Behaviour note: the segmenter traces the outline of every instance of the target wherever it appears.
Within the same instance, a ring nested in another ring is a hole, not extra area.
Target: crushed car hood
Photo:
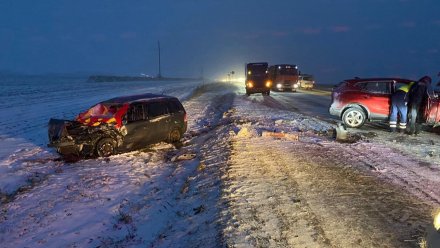
[[[126,113],[128,109],[129,105],[128,104],[124,104],[120,106],[111,106],[101,103],[100,103],[81,113],[77,116],[75,120],[85,125],[90,126],[98,126],[103,123],[114,125],[118,128],[122,127],[122,118]]]
[[[68,127],[81,125],[81,123],[74,121],[65,120],[57,119],[52,119],[52,117],[49,121],[48,125],[48,129],[49,143],[52,144],[59,142],[68,135],[67,127],[68,129]]]

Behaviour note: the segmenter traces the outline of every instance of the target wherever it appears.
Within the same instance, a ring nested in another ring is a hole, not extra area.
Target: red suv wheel
[[[346,126],[353,128],[357,128],[362,126],[365,123],[366,119],[366,115],[364,111],[360,108],[356,107],[351,107],[345,111],[342,117],[342,120]]]

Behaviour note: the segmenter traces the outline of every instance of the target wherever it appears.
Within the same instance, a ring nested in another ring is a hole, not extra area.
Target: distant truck
[[[309,90],[314,88],[315,82],[314,77],[312,75],[308,74],[300,74],[299,77],[299,85],[301,89],[309,89]]]
[[[299,87],[299,74],[298,66],[289,64],[276,64],[278,65],[273,65],[269,67],[269,79],[273,82],[272,87],[272,91],[291,91],[295,92]]]
[[[250,63],[246,64],[245,68],[246,80],[245,85],[246,91],[246,95],[250,95],[256,93],[262,93],[262,95],[270,95],[270,90],[273,82],[269,80],[268,69],[268,63],[264,62],[260,62],[258,63]]]

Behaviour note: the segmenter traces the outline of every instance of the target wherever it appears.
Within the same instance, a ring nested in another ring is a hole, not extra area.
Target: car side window
[[[389,94],[391,93],[390,86],[390,82],[382,81],[375,81],[373,82],[367,82],[359,83],[359,87],[364,91],[370,92],[373,93],[385,94]]]
[[[140,104],[133,104],[135,105],[131,105],[127,112],[127,121],[129,122],[133,122],[143,120],[145,120],[146,117],[144,109],[144,105]]]
[[[150,118],[154,118],[159,116],[168,114],[168,110],[167,105],[163,102],[150,102],[152,103],[148,103],[148,117]]]
[[[179,102],[175,101],[171,101],[167,102],[168,109],[170,113],[176,113],[181,111],[182,109],[182,108]]]

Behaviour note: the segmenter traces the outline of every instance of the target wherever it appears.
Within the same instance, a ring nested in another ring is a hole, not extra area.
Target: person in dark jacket
[[[390,132],[396,132],[398,120],[399,117],[399,131],[403,131],[406,129],[407,121],[407,109],[408,97],[408,93],[411,87],[414,82],[409,83],[411,84],[404,85],[398,88],[391,96],[391,108],[389,122]]]
[[[408,116],[410,129],[408,134],[418,134],[420,131],[420,126],[418,123],[418,119],[422,118],[422,113],[423,109],[421,108],[427,99],[428,93],[428,87],[430,87],[431,82],[431,78],[428,76],[424,76],[417,81],[411,88],[409,92],[409,104],[408,102],[409,107]]]

